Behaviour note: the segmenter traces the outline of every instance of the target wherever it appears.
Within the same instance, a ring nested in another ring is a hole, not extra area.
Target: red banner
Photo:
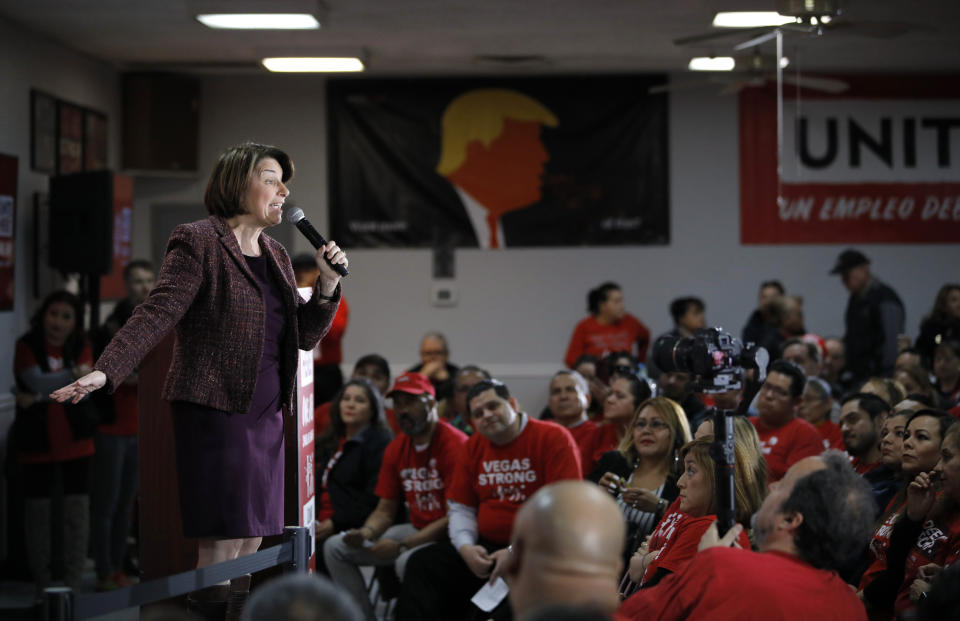
[[[772,87],[745,89],[740,95],[740,182],[741,242],[745,244],[792,243],[947,243],[960,241],[960,88],[955,78],[843,77],[851,86],[848,92],[833,95],[791,88],[784,91],[784,133],[780,176],[777,172],[776,90]]]
[[[312,351],[299,350],[298,386],[298,457],[297,462],[299,466],[298,483],[298,494],[300,513],[300,525],[308,527],[313,531],[316,511],[316,497],[314,451],[315,443],[314,432],[314,380],[313,373],[314,367]],[[311,553],[309,564],[311,572],[316,570],[316,562],[315,547],[311,541],[310,549]],[[307,300],[312,294],[312,288],[299,288],[300,294]]]

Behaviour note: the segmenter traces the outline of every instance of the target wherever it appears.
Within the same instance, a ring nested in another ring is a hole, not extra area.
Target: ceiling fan
[[[716,43],[718,39],[748,38],[733,46],[736,51],[757,46],[775,38],[778,30],[787,35],[818,36],[834,33],[884,39],[896,37],[915,30],[929,30],[929,27],[902,21],[851,20],[844,13],[842,0],[774,0],[776,12],[784,16],[793,17],[796,21],[776,26],[763,26],[752,28],[724,28],[684,37],[674,40],[677,46],[697,46]]]
[[[754,47],[752,53],[734,57],[735,64],[733,70],[686,80],[676,81],[652,87],[647,91],[652,94],[708,87],[719,87],[719,94],[724,95],[736,94],[745,88],[762,86],[777,79],[777,62],[775,57],[761,54],[758,47]],[[842,93],[850,88],[845,81],[830,77],[785,72],[780,75],[784,84],[828,93]]]

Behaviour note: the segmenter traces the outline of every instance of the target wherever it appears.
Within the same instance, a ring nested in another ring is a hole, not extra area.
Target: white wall
[[[13,385],[12,365],[15,339],[27,328],[30,316],[39,303],[33,296],[34,259],[33,254],[33,196],[36,191],[47,192],[48,176],[30,171],[30,89],[35,88],[65,100],[106,113],[108,117],[109,165],[115,169],[119,162],[119,148],[120,96],[118,74],[109,65],[78,54],[48,40],[25,33],[16,25],[0,19],[0,99],[3,103],[0,115],[0,152],[19,157],[16,211],[15,303],[13,311],[0,312],[0,391]]]
[[[837,278],[826,275],[842,245],[741,246],[739,242],[737,98],[714,96],[707,92],[679,92],[670,103],[671,241],[669,246],[486,251],[458,250],[455,257],[460,304],[450,309],[430,306],[431,258],[428,250],[350,250],[351,274],[344,284],[352,313],[344,345],[346,364],[373,350],[382,353],[398,368],[414,362],[421,333],[437,328],[448,334],[455,363],[480,363],[507,377],[538,377],[559,366],[572,327],[585,313],[585,291],[604,280],[621,282],[629,309],[649,325],[655,336],[671,326],[666,303],[677,295],[696,294],[706,299],[708,321],[738,334],[754,303],[759,281],[779,277],[791,292],[804,296],[808,329],[824,335],[841,333],[846,294]],[[277,144],[294,156],[297,170],[291,195],[320,230],[327,230],[324,81],[313,76],[212,76],[202,80],[200,170],[197,179],[136,179],[133,255],[150,256],[150,206],[157,204],[195,204],[200,219],[204,184],[217,154],[225,147],[248,139]],[[8,378],[14,333],[23,332],[32,303],[29,216],[32,192],[46,187],[46,177],[29,172],[29,86],[106,111],[111,118],[111,163],[117,163],[117,77],[111,69],[45,42],[24,36],[0,21],[0,91],[8,111],[0,119],[0,151],[21,156],[18,214],[17,307],[13,314],[0,312],[0,351],[8,351],[2,371]],[[872,259],[875,272],[899,291],[907,306],[907,328],[912,335],[942,282],[960,280],[956,267],[960,254],[956,245],[887,245],[860,246]],[[528,408],[537,411],[545,398],[534,381],[524,381]],[[308,250],[306,242],[298,238],[296,251]]]

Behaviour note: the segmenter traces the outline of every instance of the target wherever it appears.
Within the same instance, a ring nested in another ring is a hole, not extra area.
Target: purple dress
[[[285,327],[282,297],[269,270],[266,257],[245,256],[247,264],[255,276],[263,297],[266,309],[263,352],[250,410],[245,413],[233,413],[183,401],[171,402],[174,423],[178,480],[184,536],[227,538],[255,537],[279,534],[283,531],[284,448],[279,355]]]

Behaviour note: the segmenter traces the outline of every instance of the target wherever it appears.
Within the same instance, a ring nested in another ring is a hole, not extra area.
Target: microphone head
[[[304,219],[305,217],[303,210],[297,207],[291,208],[288,213],[288,218],[291,222],[295,224]]]

